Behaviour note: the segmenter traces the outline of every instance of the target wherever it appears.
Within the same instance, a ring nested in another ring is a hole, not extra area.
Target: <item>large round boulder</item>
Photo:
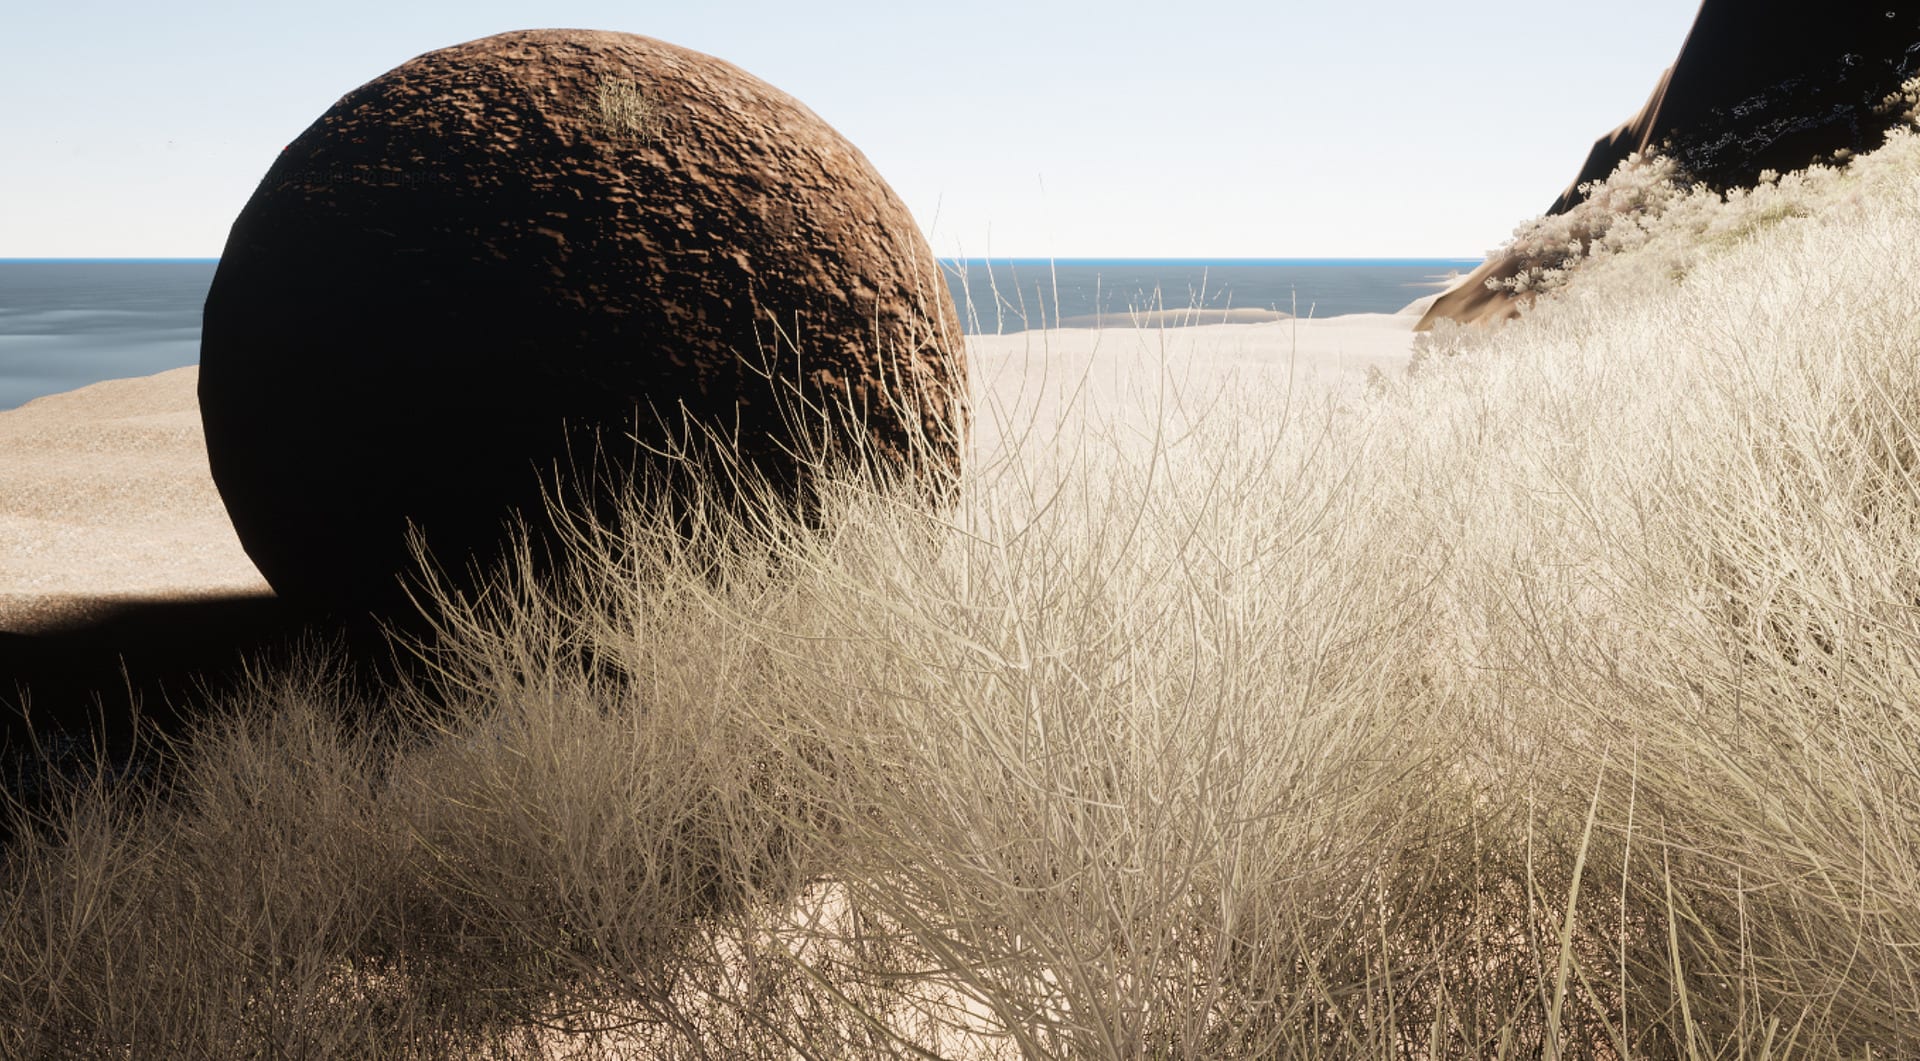
[[[399,602],[410,524],[420,529],[438,567],[455,574],[492,566],[516,514],[539,532],[544,495],[590,469],[602,476],[598,498],[668,465],[654,451],[717,430],[743,464],[789,492],[806,481],[793,425],[808,421],[829,440],[854,441],[886,470],[950,489],[968,426],[961,329],[939,266],[909,212],[862,154],[801,103],[726,62],[654,39],[612,32],[543,30],[503,34],[422,55],[346,95],[284,150],[234,224],[205,303],[199,394],[212,472],[245,549],[281,596],[327,608],[377,611]],[[834,410],[824,418],[793,415],[810,407]]]

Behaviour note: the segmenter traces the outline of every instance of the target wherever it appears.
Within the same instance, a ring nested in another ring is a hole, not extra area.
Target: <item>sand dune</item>
[[[233,532],[208,470],[196,401],[197,367],[186,367],[143,378],[110,381],[35,400],[0,415],[0,580],[0,631],[23,632],[77,619],[112,602],[269,592]],[[1001,444],[1004,424],[1057,417],[1083,379],[1089,407],[1103,417],[1139,415],[1141,387],[1166,373],[1188,389],[1212,389],[1230,378],[1287,380],[1304,385],[1357,388],[1370,368],[1395,369],[1407,360],[1422,300],[1398,314],[1364,314],[1323,319],[1204,324],[1188,327],[1063,328],[967,339],[977,418],[975,452],[988,454]]]
[[[1188,327],[1215,324],[1239,324],[1264,323],[1290,318],[1290,314],[1274,310],[1238,307],[1234,308],[1198,308],[1179,310],[1149,310],[1121,311],[1061,318],[1055,327],[1068,328]]]
[[[1269,384],[1352,392],[1362,388],[1370,368],[1393,372],[1406,364],[1424,299],[1397,314],[1358,314],[1322,319],[1293,319],[1253,324],[1028,331],[1002,336],[969,337],[969,369],[975,400],[974,452],[977,458],[990,460],[1000,452],[1006,438],[1031,425],[1046,433],[1065,421],[1068,403],[1078,390],[1083,412],[1094,424],[1143,426],[1152,409],[1153,389],[1163,380],[1181,395],[1202,400],[1235,384],[1242,393],[1258,393]]]

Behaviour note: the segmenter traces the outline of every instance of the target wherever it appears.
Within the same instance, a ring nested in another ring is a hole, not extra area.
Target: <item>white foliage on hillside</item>
[[[1576,288],[1603,290],[1607,299],[1643,296],[1668,288],[1700,266],[1779,223],[1857,207],[1865,199],[1891,192],[1920,171],[1920,77],[1884,102],[1884,109],[1901,108],[1908,123],[1890,130],[1882,148],[1787,174],[1763,171],[1757,186],[1718,193],[1690,179],[1674,160],[1661,154],[1631,154],[1605,180],[1580,185],[1587,198],[1565,214],[1534,217],[1517,226],[1510,241],[1489,252],[1489,258],[1514,257],[1522,263],[1512,277],[1487,279],[1488,288],[1532,296],[1521,303],[1523,317],[1550,313],[1577,273]],[[1451,356],[1484,346],[1492,330],[1442,319],[1415,343],[1414,370],[1435,356]]]
[[[1831,165],[1822,164],[1784,175],[1764,170],[1753,188],[1733,188],[1721,195],[1692,180],[1674,160],[1658,153],[1629,155],[1606,179],[1579,186],[1586,199],[1564,214],[1534,218],[1519,225],[1508,242],[1492,254],[1519,258],[1524,265],[1512,278],[1488,281],[1488,287],[1521,293],[1554,291],[1567,283],[1570,274],[1629,251],[1647,251],[1632,266],[1639,273],[1666,271],[1674,278],[1684,274],[1704,255],[1712,255],[1758,230],[1788,218],[1808,216],[1843,202],[1858,202],[1863,188],[1914,170],[1917,152],[1911,124],[1890,130],[1885,146],[1860,160],[1841,152]],[[1882,109],[1905,106],[1904,118],[1912,123],[1920,96],[1919,77],[1888,98]]]

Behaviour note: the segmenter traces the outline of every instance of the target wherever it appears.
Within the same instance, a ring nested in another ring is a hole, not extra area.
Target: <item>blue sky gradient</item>
[[[325,5],[73,3],[11,5],[0,24],[0,257],[217,257],[232,221],[281,147],[351,89],[424,51],[512,29],[569,25],[641,33],[722,57],[802,100],[862,150],[907,203],[941,257],[1477,257],[1547,205],[1578,169],[1594,139],[1631,115],[1681,46],[1697,0],[1621,0],[1605,5],[1444,5],[1403,1],[1089,5],[989,0],[957,6],[910,3],[634,3],[498,0],[446,5],[338,0]]]

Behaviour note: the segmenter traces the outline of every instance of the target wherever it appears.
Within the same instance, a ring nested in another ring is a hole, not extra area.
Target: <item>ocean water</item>
[[[145,375],[194,363],[198,361],[202,306],[216,265],[212,260],[60,260],[52,261],[0,261],[0,409],[12,408],[33,398],[106,379]]]
[[[1006,333],[1047,326],[1084,327],[1126,325],[1140,311],[1214,311],[1251,309],[1314,319],[1359,313],[1393,313],[1479,266],[1477,259],[994,259],[962,259],[945,262],[965,332]],[[1174,312],[1161,320],[1177,324],[1185,314]],[[1190,316],[1200,324],[1210,319],[1206,312]]]
[[[1252,309],[1317,317],[1395,311],[1480,263],[1461,259],[1015,259],[944,261],[965,332],[1001,333],[1054,325],[1125,324],[1134,310]],[[211,260],[0,260],[0,411],[36,398],[107,379],[145,375],[198,362],[201,310],[217,262]]]

